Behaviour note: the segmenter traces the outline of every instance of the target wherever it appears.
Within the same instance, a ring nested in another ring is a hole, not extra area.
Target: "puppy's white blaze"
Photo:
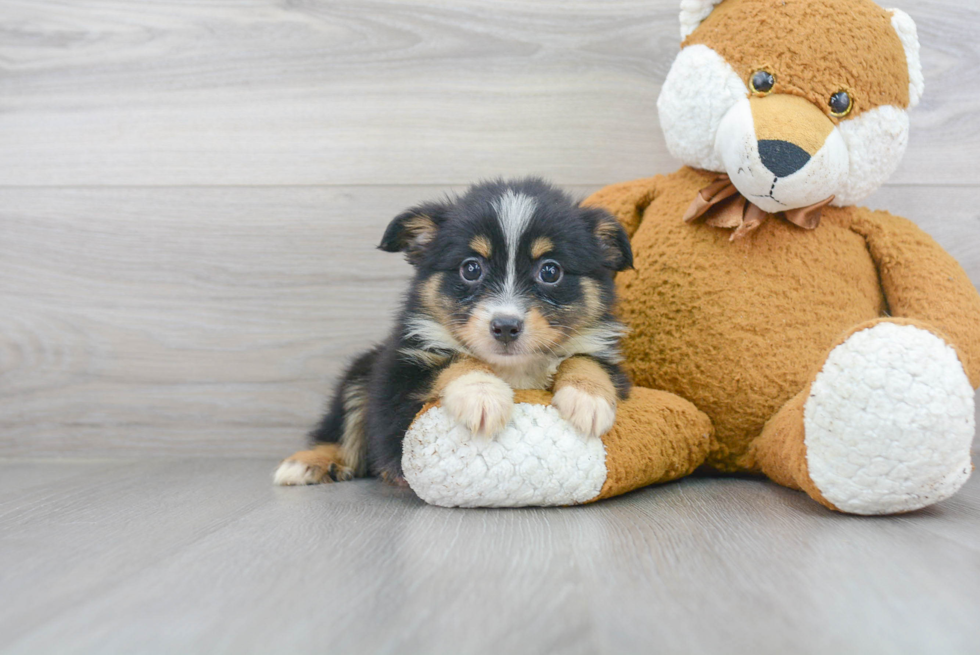
[[[600,397],[588,393],[572,386],[566,386],[557,391],[552,400],[552,405],[556,407],[563,418],[571,424],[580,433],[587,437],[598,437],[612,428],[615,418],[615,405]]]
[[[503,297],[512,297],[516,284],[516,256],[521,237],[527,229],[536,207],[536,200],[528,196],[509,190],[492,203],[504,236],[507,250],[507,262],[506,277],[503,289]]]
[[[461,376],[447,385],[442,396],[442,406],[454,419],[475,434],[493,436],[502,430],[510,419],[513,406],[513,390],[505,382],[493,375],[479,370]]]
[[[502,296],[492,300],[481,307],[483,313],[483,317],[488,319],[500,316],[510,316],[523,319],[525,315],[525,309],[519,299],[515,297],[506,296]]]

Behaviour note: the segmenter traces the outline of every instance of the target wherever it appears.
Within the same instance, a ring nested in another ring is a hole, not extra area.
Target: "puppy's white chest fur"
[[[498,360],[486,362],[497,376],[506,382],[513,389],[550,389],[558,367],[563,359],[552,356],[541,355],[521,358],[519,362],[512,363]]]

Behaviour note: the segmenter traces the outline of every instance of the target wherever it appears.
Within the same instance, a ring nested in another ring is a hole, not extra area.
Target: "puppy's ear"
[[[410,209],[396,216],[388,226],[379,246],[380,249],[389,252],[404,252],[408,261],[414,265],[420,261],[426,249],[435,237],[439,227],[445,219],[446,207],[435,203],[427,203]]]
[[[629,238],[625,230],[617,220],[607,211],[597,208],[584,209],[587,220],[591,226],[600,248],[603,265],[607,268],[614,271],[620,271],[633,267],[633,256]]]

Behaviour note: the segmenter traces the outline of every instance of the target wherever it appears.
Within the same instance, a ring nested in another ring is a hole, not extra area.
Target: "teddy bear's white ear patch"
[[[909,86],[910,108],[918,105],[924,91],[924,82],[920,54],[920,44],[918,39],[916,25],[912,17],[900,9],[891,9],[892,23],[903,45],[908,65],[910,82]]]
[[[680,24],[681,28],[681,40],[686,39],[704,20],[722,0],[681,0]]]

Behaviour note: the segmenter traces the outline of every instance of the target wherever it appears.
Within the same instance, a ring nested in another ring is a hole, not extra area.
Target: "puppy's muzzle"
[[[503,344],[506,345],[516,340],[521,335],[524,325],[523,320],[515,316],[496,316],[490,322],[490,331],[494,339]]]

